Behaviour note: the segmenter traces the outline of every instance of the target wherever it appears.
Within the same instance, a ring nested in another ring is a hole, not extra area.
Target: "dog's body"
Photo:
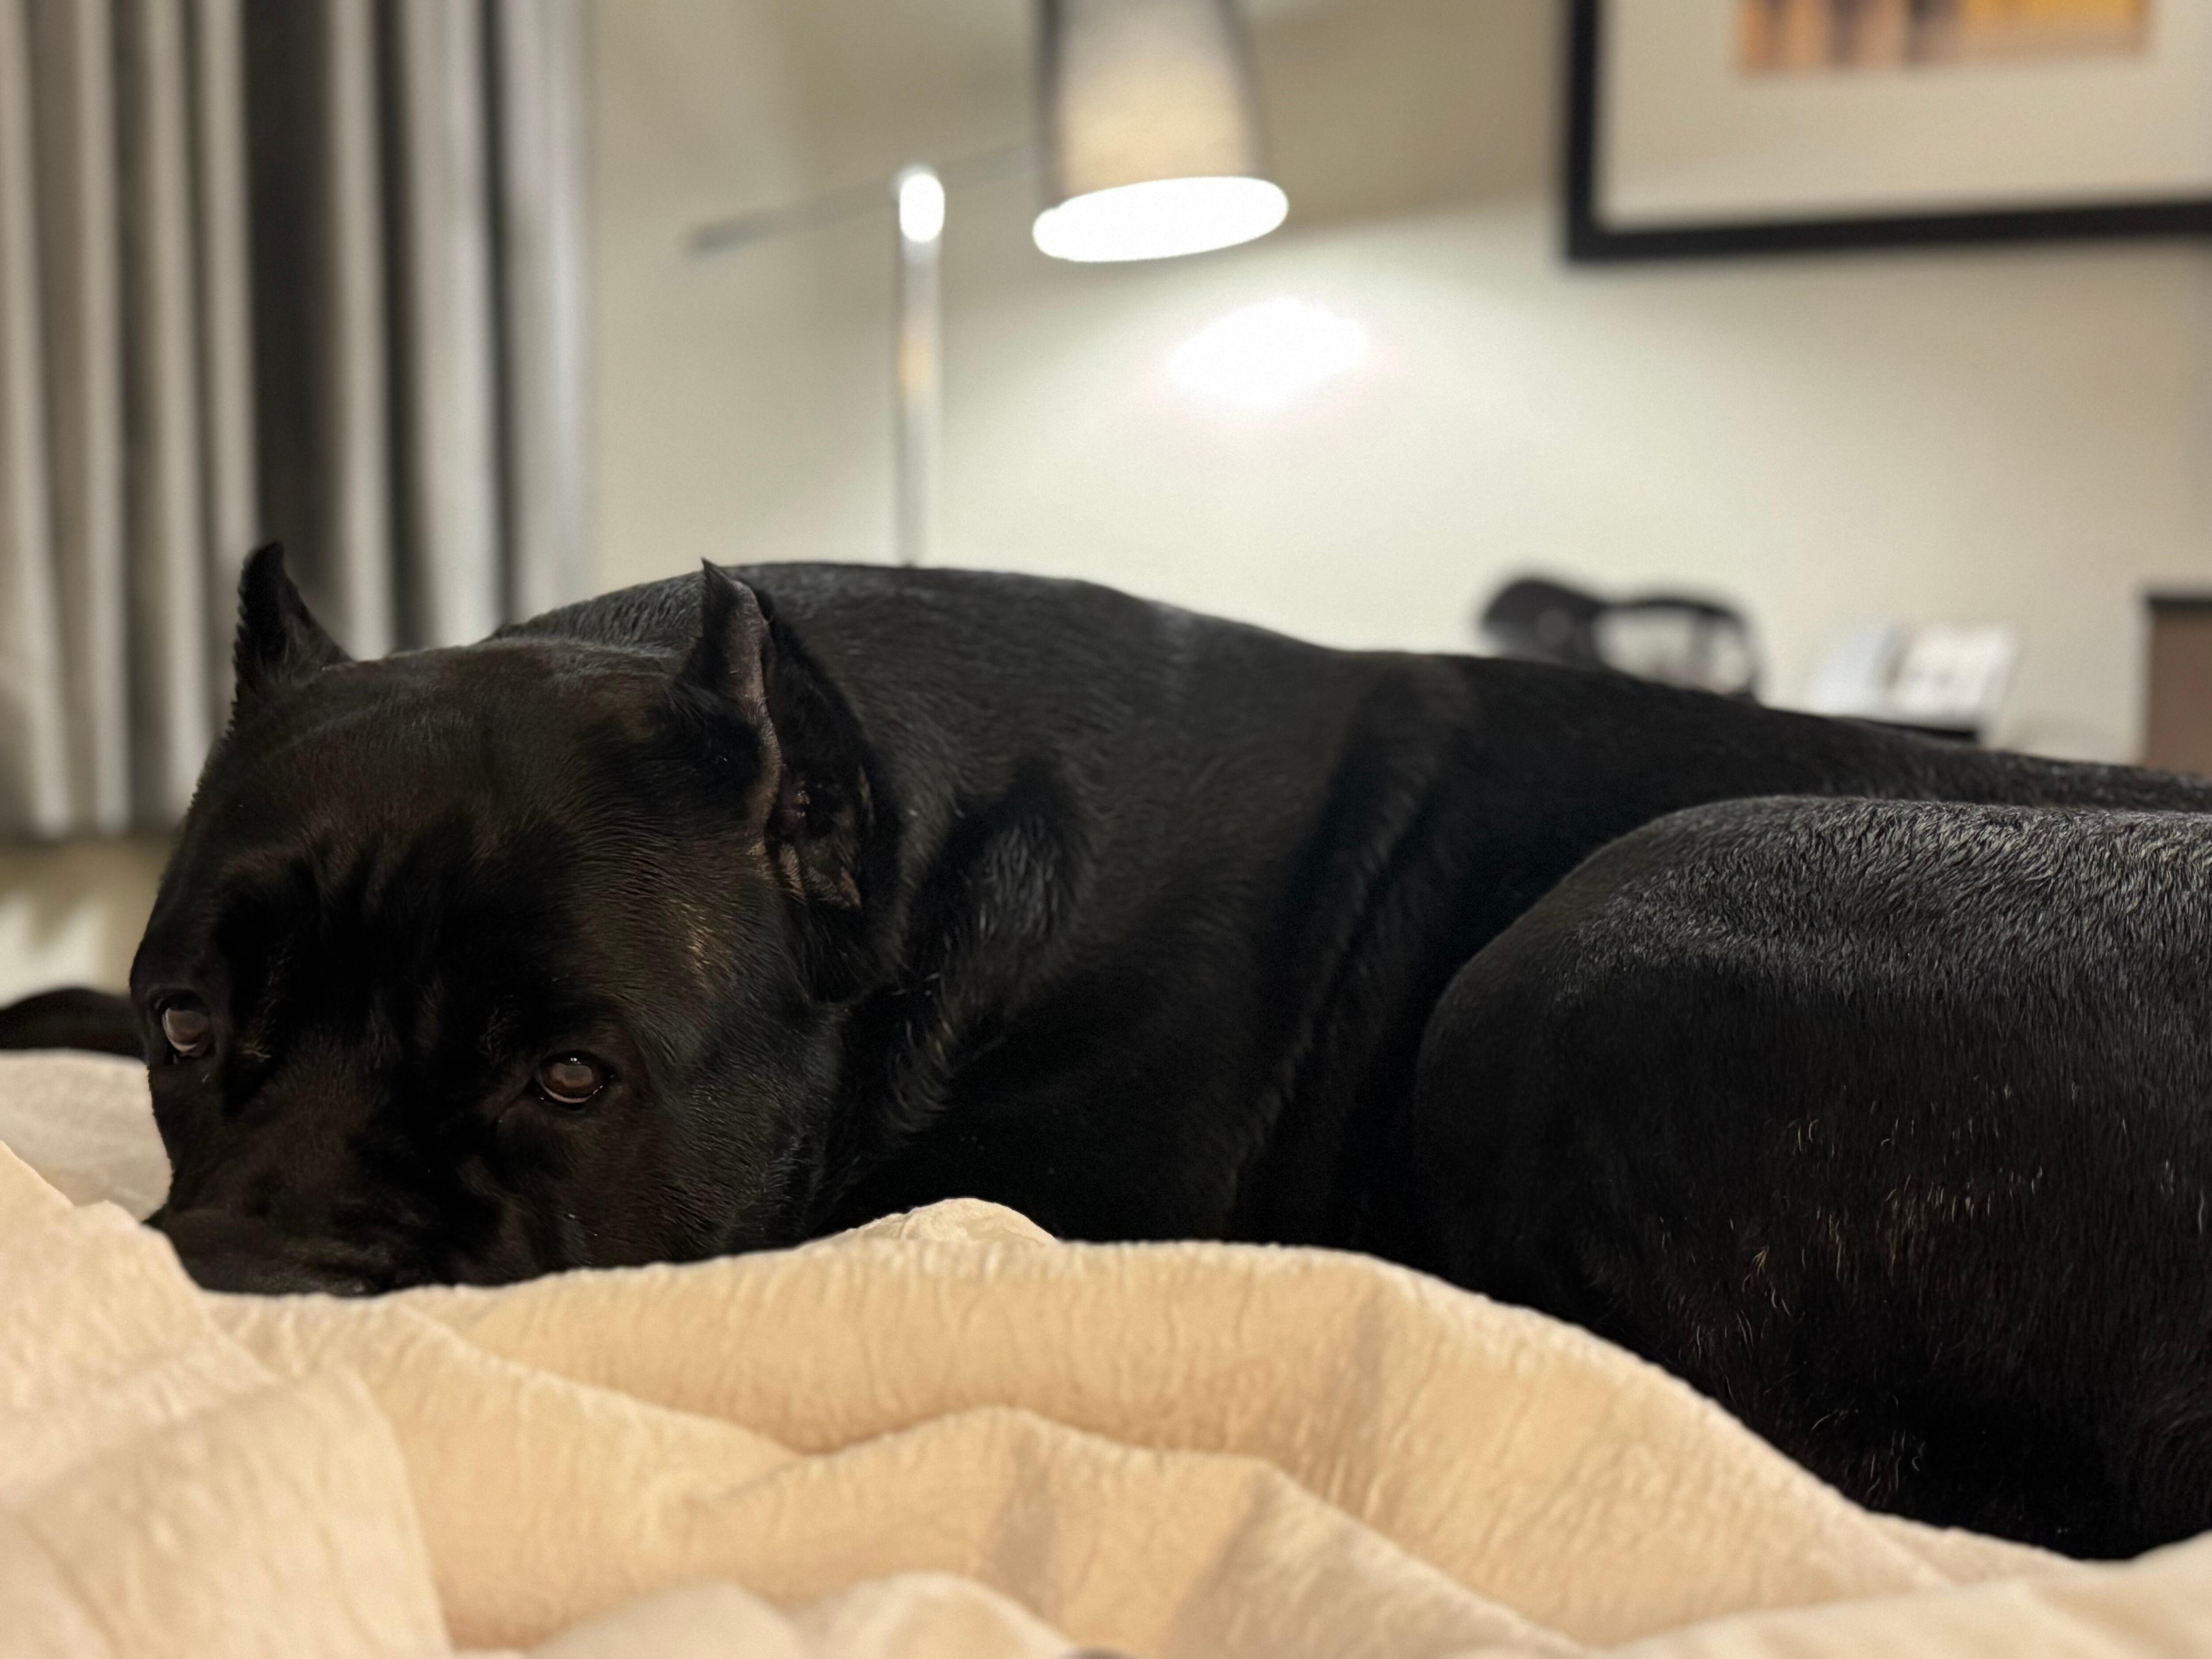
[[[774,1246],[945,1195],[999,1200],[1070,1238],[1228,1237],[1369,1248],[1582,1318],[1667,1360],[1724,1398],[1812,1401],[1802,1353],[1754,1341],[1702,1373],[1695,1321],[1766,1292],[1712,1250],[1671,1279],[1642,1239],[1594,1254],[1565,1215],[1578,1146],[1611,1161],[1607,1194],[1647,1204],[1690,1146],[1740,1111],[1753,1139],[1795,1109],[1720,1086],[1683,1123],[1629,1134],[1573,1071],[1500,1050],[1499,998],[1536,1034],[1559,957],[1501,982],[1486,964],[1566,939],[1608,902],[1586,882],[1530,910],[1595,851],[1679,809],[1753,796],[1842,796],[2204,811],[2212,787],[2155,775],[1990,755],[1609,677],[1480,659],[1332,652],[1073,584],[950,573],[782,566],[648,586],[552,614],[474,647],[346,665],[265,554],[248,567],[234,727],[204,775],[132,978],[174,1182],[162,1223],[202,1279],[226,1287],[371,1289]],[[2212,1494],[2136,1528],[2077,1529],[2064,1504],[1997,1480],[1917,1482],[1893,1377],[1856,1406],[1893,1418],[1892,1455],[1828,1468],[1873,1502],[2089,1549],[2212,1523]],[[2201,1236],[2173,1248],[2197,1277],[2134,1296],[2138,1321],[2194,1320],[2195,1364],[2160,1372],[2157,1423],[2212,1423]],[[1663,1055],[1717,1054],[1777,1025],[1768,1005],[1724,999],[1622,1016]],[[1778,1198],[1771,1157],[1691,1181],[1700,1227],[1822,1201],[1819,1160]],[[2212,1179],[2202,1006],[2173,1050],[2197,1089],[2158,1146],[2184,1185]],[[1826,970],[1819,906],[1790,908],[1767,990]],[[2024,1313],[2049,1343],[2094,1331],[2104,1281]],[[1975,1360],[1949,1361],[1939,1328],[1905,1358],[1972,1397]],[[2144,1465],[2115,1455],[2083,1478],[2124,1515]],[[1946,1110],[1958,1080],[1932,1049],[1922,1115]],[[2130,1202],[2054,1175],[2050,1205]],[[1668,981],[1665,931],[1644,931],[1638,971]],[[2034,1114],[2074,1112],[2077,1137],[2099,1103],[2035,1098]],[[1991,1139],[1988,1179],[2011,1180],[2018,1158]],[[2110,1355],[2104,1382],[2124,1395],[2126,1356]],[[1500,1197],[1522,1169],[1549,1187]]]
[[[2130,769],[2066,766],[1971,750],[1630,681],[1489,659],[1334,652],[1079,585],[950,573],[783,566],[742,572],[849,703],[900,817],[895,892],[884,919],[902,966],[890,975],[901,1036],[937,1063],[893,1066],[860,1115],[899,1110],[861,1170],[835,1172],[804,1227],[815,1231],[957,1194],[996,1199],[1072,1238],[1218,1237],[1357,1246],[1370,1194],[1364,1166],[1409,1085],[1437,996],[1473,955],[1597,848],[1674,809],[1744,795],[1839,794],[2151,807],[2212,808],[2212,787]],[[514,635],[648,645],[674,659],[697,634],[697,582],[683,578],[557,613]],[[912,1017],[917,996],[968,1005]]]

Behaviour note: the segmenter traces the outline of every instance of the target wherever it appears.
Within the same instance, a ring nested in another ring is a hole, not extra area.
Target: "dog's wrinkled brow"
[[[539,981],[550,945],[550,895],[570,859],[561,835],[549,826],[495,842],[463,814],[453,813],[407,836],[387,832],[354,848],[311,847],[275,863],[261,861],[224,882],[209,939],[227,976],[239,1052],[251,1060],[276,1058],[288,1032],[310,1022],[351,1043],[395,1043],[413,1053],[444,1048],[459,1036],[474,1055],[498,1054],[517,1022],[516,1004],[551,992]]]

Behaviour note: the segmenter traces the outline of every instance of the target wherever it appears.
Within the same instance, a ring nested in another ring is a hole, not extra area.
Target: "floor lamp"
[[[994,151],[938,167],[912,164],[894,175],[889,197],[897,238],[893,366],[895,403],[894,550],[901,564],[926,563],[934,542],[942,421],[941,266],[948,186],[1030,171],[1042,173],[1047,204],[1032,225],[1035,245],[1049,257],[1085,263],[1136,261],[1206,252],[1251,240],[1278,228],[1288,211],[1285,193],[1267,176],[1249,40],[1234,0],[1040,0],[1039,106],[1042,130],[1039,147]],[[884,210],[882,189],[870,185],[699,228],[689,240],[694,255],[715,255],[809,228]]]

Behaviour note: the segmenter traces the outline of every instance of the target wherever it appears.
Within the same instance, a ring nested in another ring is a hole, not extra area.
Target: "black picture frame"
[[[2051,240],[2212,236],[2212,197],[2114,204],[1867,216],[1815,217],[1613,228],[1601,222],[1597,201],[1605,22],[1610,0],[1571,0],[1568,16],[1566,128],[1564,148],[1565,251],[1570,262],[1585,264]]]

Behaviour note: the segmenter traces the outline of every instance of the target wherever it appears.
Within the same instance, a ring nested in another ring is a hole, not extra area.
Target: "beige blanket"
[[[2015,1547],[1868,1516],[1794,1468],[1686,1387],[1581,1332],[1378,1263],[1321,1252],[1198,1244],[1107,1247],[1060,1245],[1006,1210],[949,1203],[786,1254],[360,1300],[232,1298],[198,1291],[161,1238],[130,1220],[159,1198],[160,1164],[136,1067],[79,1057],[0,1058],[0,1652],[61,1655],[445,1654],[452,1645],[564,1656],[1047,1656],[1091,1644],[1157,1658],[1571,1654],[1625,1644],[1636,1655],[2212,1654],[2212,1535],[2124,1567],[2081,1568]]]

